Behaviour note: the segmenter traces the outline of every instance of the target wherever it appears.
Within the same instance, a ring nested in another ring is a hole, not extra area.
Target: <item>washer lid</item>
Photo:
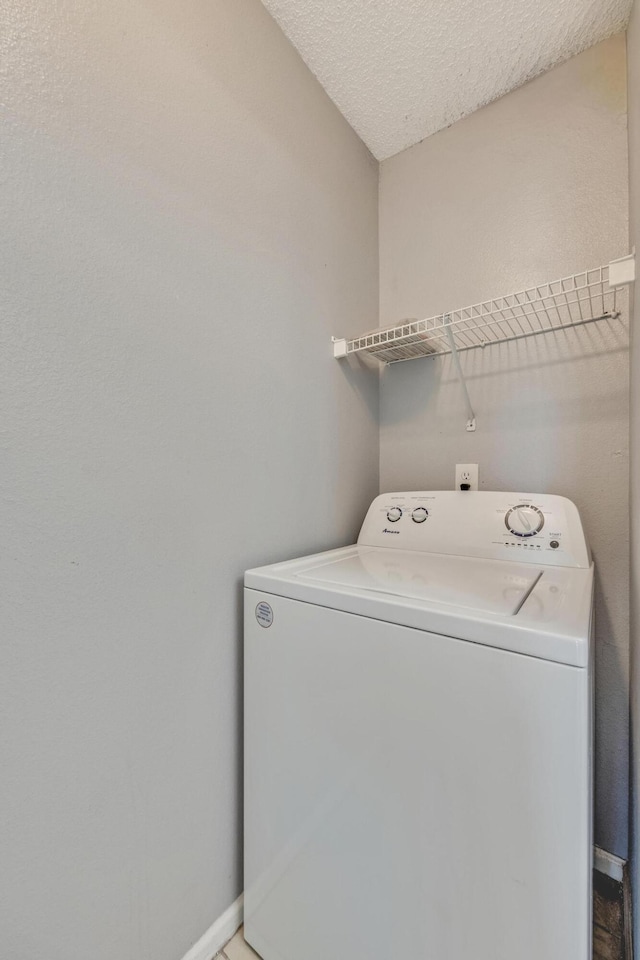
[[[371,591],[505,616],[512,616],[517,613],[542,575],[541,569],[527,565],[514,564],[491,560],[420,553],[414,551],[386,550],[358,547],[357,552],[343,558],[318,564],[297,574],[298,579],[327,585],[332,584],[345,588]]]
[[[391,622],[430,633],[477,643],[572,666],[587,667],[590,662],[590,636],[593,590],[593,565],[586,569],[434,554],[409,551],[411,559],[403,557],[406,551],[361,545],[352,546],[250,570],[245,573],[245,587],[256,591],[256,603],[270,595],[327,607],[350,614]]]

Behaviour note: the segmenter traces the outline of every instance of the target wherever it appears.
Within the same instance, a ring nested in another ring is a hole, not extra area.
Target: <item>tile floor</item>
[[[262,960],[243,939],[243,927],[241,927],[234,936],[214,958],[214,960]],[[616,943],[609,936],[608,930],[594,930],[594,939],[593,960],[616,960],[625,956],[623,943],[621,937],[617,951],[615,947]]]
[[[241,927],[231,940],[228,942],[221,952],[217,954],[214,960],[260,960],[259,957],[245,941],[243,935],[243,927]]]

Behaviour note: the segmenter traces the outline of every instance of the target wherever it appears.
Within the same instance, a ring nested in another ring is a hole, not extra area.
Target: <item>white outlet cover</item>
[[[468,482],[470,485],[470,490],[478,491],[479,475],[479,464],[456,464],[455,477],[455,490],[460,490],[462,483]]]

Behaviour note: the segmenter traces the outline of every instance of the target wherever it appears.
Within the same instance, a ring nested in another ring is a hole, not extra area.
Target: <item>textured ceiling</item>
[[[591,45],[625,28],[633,0],[262,0],[340,110],[377,158],[383,160],[450,124]]]

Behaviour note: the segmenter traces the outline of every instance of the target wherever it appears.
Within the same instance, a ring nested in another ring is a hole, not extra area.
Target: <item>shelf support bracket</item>
[[[622,258],[609,262],[609,286],[616,287],[628,285],[635,281],[635,247],[632,253]]]
[[[446,314],[443,317],[445,329],[451,352],[452,357],[463,393],[467,410],[467,419],[466,428],[467,432],[475,432],[476,428],[476,419],[474,410],[471,402],[463,372],[461,366],[457,348],[450,323],[450,315]]]
[[[333,352],[334,358],[338,359],[347,356],[347,342],[345,338],[340,338],[332,337]]]

